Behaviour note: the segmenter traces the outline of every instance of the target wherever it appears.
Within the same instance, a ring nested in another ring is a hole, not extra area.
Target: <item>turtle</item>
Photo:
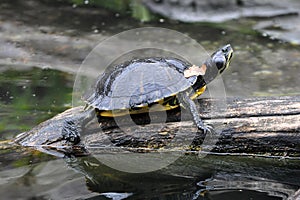
[[[199,96],[204,93],[207,85],[226,69],[229,65],[233,55],[233,48],[228,44],[218,49],[204,62],[199,66],[194,65],[184,60],[178,58],[164,57],[139,58],[124,62],[113,67],[109,67],[106,71],[99,76],[92,89],[90,94],[83,97],[89,107],[80,106],[69,109],[62,113],[40,124],[31,130],[20,134],[14,139],[14,143],[20,144],[23,146],[32,146],[48,153],[51,152],[53,147],[67,153],[73,153],[79,149],[79,154],[85,153],[85,148],[86,136],[91,134],[94,141],[102,141],[103,137],[101,136],[97,139],[97,131],[101,131],[103,127],[97,125],[96,119],[111,118],[117,118],[118,116],[137,115],[154,111],[172,111],[178,108],[183,108],[190,112],[197,127],[204,132],[216,133],[212,126],[204,125],[201,119],[194,100]],[[85,142],[80,142],[83,138]]]
[[[213,132],[213,128],[204,124],[201,119],[194,100],[204,92],[208,83],[214,79],[226,69],[229,65],[233,55],[233,50],[230,43],[216,50],[200,67],[182,59],[171,57],[148,57],[129,60],[110,68],[99,76],[93,88],[92,93],[85,97],[86,104],[94,108],[99,122],[101,118],[112,117],[116,117],[130,114],[131,115],[145,113],[153,111],[165,111],[174,109],[180,107],[187,109],[192,116],[197,127],[205,133],[209,132]],[[64,132],[64,136],[67,141],[78,141],[77,134],[68,129]],[[72,127],[72,124],[66,123],[67,125]]]

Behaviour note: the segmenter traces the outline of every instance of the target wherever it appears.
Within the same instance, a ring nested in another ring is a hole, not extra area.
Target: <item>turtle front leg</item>
[[[199,129],[203,131],[203,133],[215,133],[215,132],[212,126],[207,126],[205,125],[200,117],[200,113],[199,113],[195,103],[187,94],[180,94],[179,97],[179,102],[189,111],[192,116],[194,121]]]

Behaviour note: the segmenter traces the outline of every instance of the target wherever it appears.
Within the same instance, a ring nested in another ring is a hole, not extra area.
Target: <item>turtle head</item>
[[[230,44],[227,44],[213,53],[210,58],[205,61],[200,68],[200,66],[193,65],[184,71],[184,77],[187,78],[194,76],[197,76],[197,80],[195,84],[196,86],[194,87],[203,87],[214,79],[226,69],[229,65],[233,55],[233,50]]]
[[[232,57],[233,55],[233,50],[230,44],[227,44],[212,54],[211,58],[212,64],[216,66],[218,70],[219,74],[223,72],[229,65]]]
[[[215,51],[211,56],[210,58],[206,60],[204,64],[203,64],[206,68],[205,74],[203,76],[205,83],[207,84],[217,77],[220,74],[229,66],[231,59],[233,55],[233,50],[230,44],[228,44]]]

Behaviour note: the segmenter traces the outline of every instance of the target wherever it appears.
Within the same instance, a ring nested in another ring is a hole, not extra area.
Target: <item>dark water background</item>
[[[73,84],[76,72],[84,58],[99,41],[122,31],[134,28],[151,26],[169,28],[186,34],[195,39],[210,52],[224,44],[231,43],[235,50],[234,59],[229,70],[222,76],[225,86],[227,96],[279,96],[300,94],[300,48],[298,44],[274,38],[252,29],[261,19],[251,18],[242,18],[219,23],[184,23],[159,17],[149,22],[142,22],[128,14],[97,7],[76,7],[71,4],[61,2],[51,3],[42,3],[38,1],[0,1],[0,141],[8,140],[72,106],[72,98]],[[32,150],[6,148],[3,144],[0,151],[0,171],[1,199],[111,199],[122,199],[128,196],[128,199],[270,199],[290,199],[300,187],[300,160],[222,157],[210,156],[201,160],[195,156],[185,156],[167,168],[159,171],[145,174],[129,174],[116,171],[107,167],[94,158],[76,158],[60,159]]]

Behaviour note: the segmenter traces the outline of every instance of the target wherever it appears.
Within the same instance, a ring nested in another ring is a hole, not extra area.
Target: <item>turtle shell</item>
[[[174,58],[145,58],[143,59],[137,59],[122,63],[104,72],[98,79],[94,89],[94,93],[87,98],[86,100],[88,104],[100,110],[107,110],[128,109],[138,107],[143,107],[167,97],[169,97],[186,90],[196,83],[197,77],[193,76],[186,78],[184,76],[184,70],[190,67],[190,63]]]

